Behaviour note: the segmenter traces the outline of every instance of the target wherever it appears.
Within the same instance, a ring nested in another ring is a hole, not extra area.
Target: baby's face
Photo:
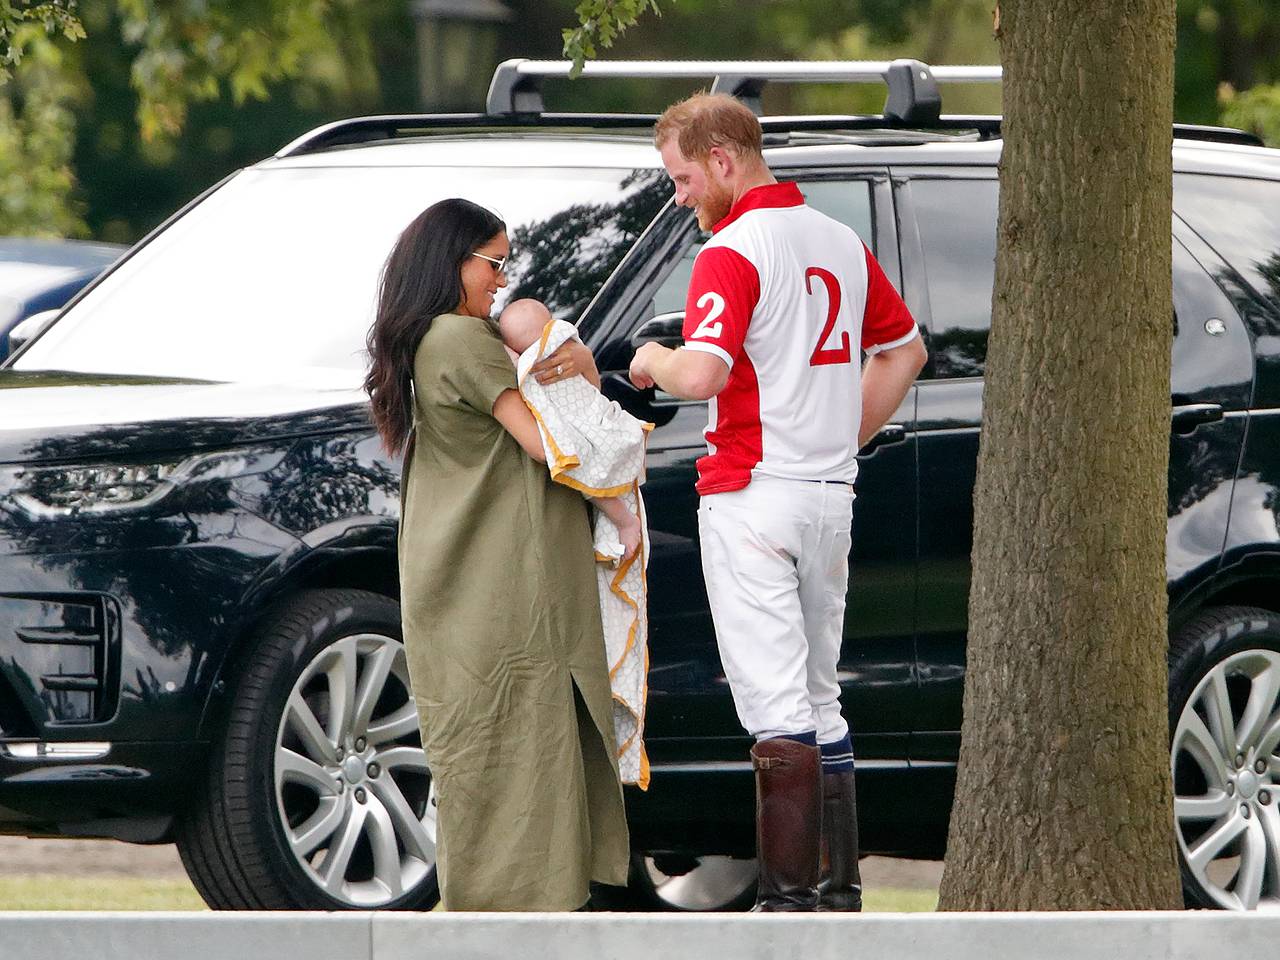
[[[513,302],[504,309],[499,318],[499,329],[505,344],[515,352],[521,353],[538,340],[547,323],[552,319],[550,312],[539,302],[528,298]]]

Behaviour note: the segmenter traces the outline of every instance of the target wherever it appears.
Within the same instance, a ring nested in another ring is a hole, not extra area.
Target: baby
[[[616,754],[621,782],[647,787],[650,772],[643,739],[647,689],[647,582],[648,538],[642,494],[647,436],[653,425],[638,419],[604,396],[583,376],[573,376],[545,385],[529,374],[535,364],[578,336],[574,325],[554,320],[544,304],[526,298],[508,305],[499,318],[499,329],[509,350],[520,352],[516,358],[517,380],[523,398],[536,420],[551,476],[555,481],[579,491],[597,506],[593,536],[602,631],[610,681]]]
[[[529,348],[539,343],[548,324],[553,323],[553,317],[545,305],[535,299],[520,299],[509,304],[500,315],[498,323],[500,334],[514,362]],[[588,498],[616,527],[624,550],[623,561],[629,559],[641,545],[642,529],[640,518],[618,497],[587,496]],[[609,403],[601,394],[601,403]]]

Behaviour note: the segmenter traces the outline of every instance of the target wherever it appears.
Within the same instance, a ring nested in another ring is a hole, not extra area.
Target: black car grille
[[[10,736],[34,736],[43,725],[89,723],[108,719],[114,711],[118,684],[119,616],[113,600],[100,594],[44,595],[0,594],[0,623],[10,629],[8,641],[0,634],[0,696],[9,702],[0,711],[0,733]]]

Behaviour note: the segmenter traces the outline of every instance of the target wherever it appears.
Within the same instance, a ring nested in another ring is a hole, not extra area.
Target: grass
[[[78,877],[49,874],[31,874],[19,876],[0,877],[0,910],[153,911],[183,911],[208,909],[188,880],[182,877],[154,879],[110,875]]]
[[[111,875],[83,877],[47,874],[31,874],[22,876],[0,877],[0,911],[186,911],[207,909],[189,882],[181,878],[150,879]],[[894,889],[872,888],[865,893],[865,909],[870,912],[927,912],[936,909],[937,893],[930,889]]]
[[[864,910],[871,912],[931,912],[937,909],[938,895],[936,889],[883,889],[874,887],[864,891]]]

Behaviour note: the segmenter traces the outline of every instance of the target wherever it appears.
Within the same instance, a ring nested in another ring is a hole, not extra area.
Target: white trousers
[[[849,484],[754,477],[745,489],[703,496],[698,510],[702,565],[721,659],[742,726],[757,739],[816,731],[819,744],[840,741],[849,731],[840,711],[837,675],[848,577],[853,489]]]

